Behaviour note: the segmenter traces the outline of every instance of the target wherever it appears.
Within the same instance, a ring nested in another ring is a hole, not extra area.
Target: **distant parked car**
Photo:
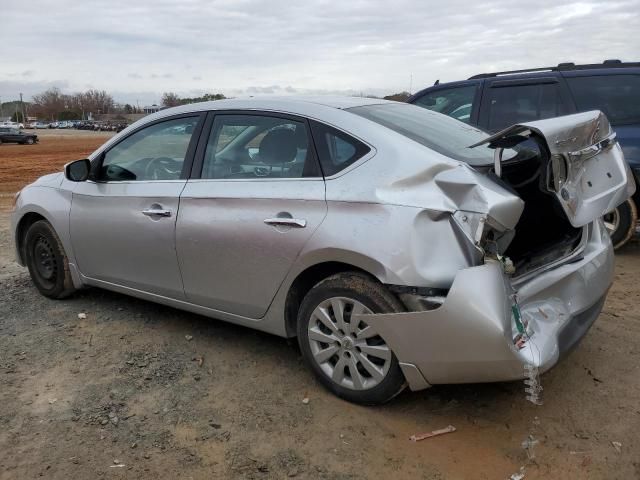
[[[4,127],[0,127],[0,143],[13,143],[26,144],[31,145],[38,142],[38,138],[37,135],[29,133],[25,133],[16,128]]]
[[[45,129],[49,128],[49,124],[41,122],[36,122],[34,128],[37,129]]]
[[[608,60],[601,64],[579,65],[564,63],[554,67],[492,73],[476,75],[467,80],[434,85],[419,92],[409,98],[408,102],[452,117],[461,121],[494,133],[514,124],[592,110],[600,110],[605,114],[614,128],[617,138],[634,175],[636,183],[640,182],[640,62],[623,63],[618,60]],[[636,191],[634,196],[605,216],[604,220],[615,248],[621,247],[634,235],[638,219],[637,206],[640,199],[640,192]]]
[[[11,121],[6,121],[1,123],[0,122],[0,127],[11,128],[23,129],[25,124]]]

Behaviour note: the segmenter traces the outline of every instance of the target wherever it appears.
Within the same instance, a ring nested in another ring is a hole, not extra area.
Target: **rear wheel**
[[[395,356],[382,337],[370,326],[353,318],[355,314],[388,313],[403,311],[402,304],[380,284],[359,272],[348,272],[334,275],[317,284],[304,298],[298,314],[298,340],[304,359],[322,384],[336,395],[350,401],[365,404],[378,404],[386,402],[401,392],[405,385],[405,380]]]
[[[34,284],[41,294],[50,298],[61,299],[75,291],[69,270],[67,257],[60,241],[52,226],[46,220],[41,220],[32,224],[28,229],[24,238],[25,261]]]
[[[630,197],[627,201],[617,207],[613,211],[606,214],[603,218],[606,227],[611,237],[614,248],[617,249],[624,245],[635,233],[637,221],[637,209],[634,201]]]

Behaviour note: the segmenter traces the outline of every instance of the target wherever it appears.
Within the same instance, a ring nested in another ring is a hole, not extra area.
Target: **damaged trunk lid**
[[[600,110],[537,121],[517,124],[488,137],[469,147],[473,148],[482,145],[495,149],[494,166],[496,174],[500,175],[503,150],[511,148],[529,139],[536,141],[547,153],[549,157],[546,171],[545,188],[557,197],[570,223],[575,227],[580,227],[592,222],[622,203],[635,192],[635,184],[618,142],[605,115]]]

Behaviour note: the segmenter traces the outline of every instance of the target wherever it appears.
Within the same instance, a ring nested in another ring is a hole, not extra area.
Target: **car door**
[[[265,314],[281,283],[304,245],[326,216],[325,186],[312,144],[307,121],[301,118],[271,113],[241,111],[211,114],[198,148],[193,178],[189,180],[182,194],[176,232],[176,243],[187,299],[199,305],[250,318],[260,318]]]
[[[11,129],[8,136],[7,141],[13,142],[17,142],[18,143],[24,141],[24,136],[19,130],[15,129]]]
[[[506,79],[502,76],[485,80],[479,116],[479,126],[490,132],[496,132],[517,123],[556,117],[572,113],[570,97],[561,78],[554,76],[546,76],[533,78],[515,79]]]
[[[179,196],[185,185],[204,115],[194,114],[160,120],[140,128],[106,150],[92,163],[92,180],[78,183],[73,193],[70,221],[71,237],[78,268],[85,277],[100,282],[106,282],[174,298],[185,298],[175,248],[175,225],[179,207]]]

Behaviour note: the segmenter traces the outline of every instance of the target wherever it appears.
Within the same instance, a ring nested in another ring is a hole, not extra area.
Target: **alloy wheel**
[[[384,341],[373,328],[362,321],[357,321],[352,317],[357,314],[372,314],[371,310],[358,301],[344,297],[332,297],[320,303],[313,311],[308,326],[308,338],[313,358],[320,368],[332,381],[341,386],[353,390],[367,390],[380,384],[385,378],[391,365],[392,353]]]

